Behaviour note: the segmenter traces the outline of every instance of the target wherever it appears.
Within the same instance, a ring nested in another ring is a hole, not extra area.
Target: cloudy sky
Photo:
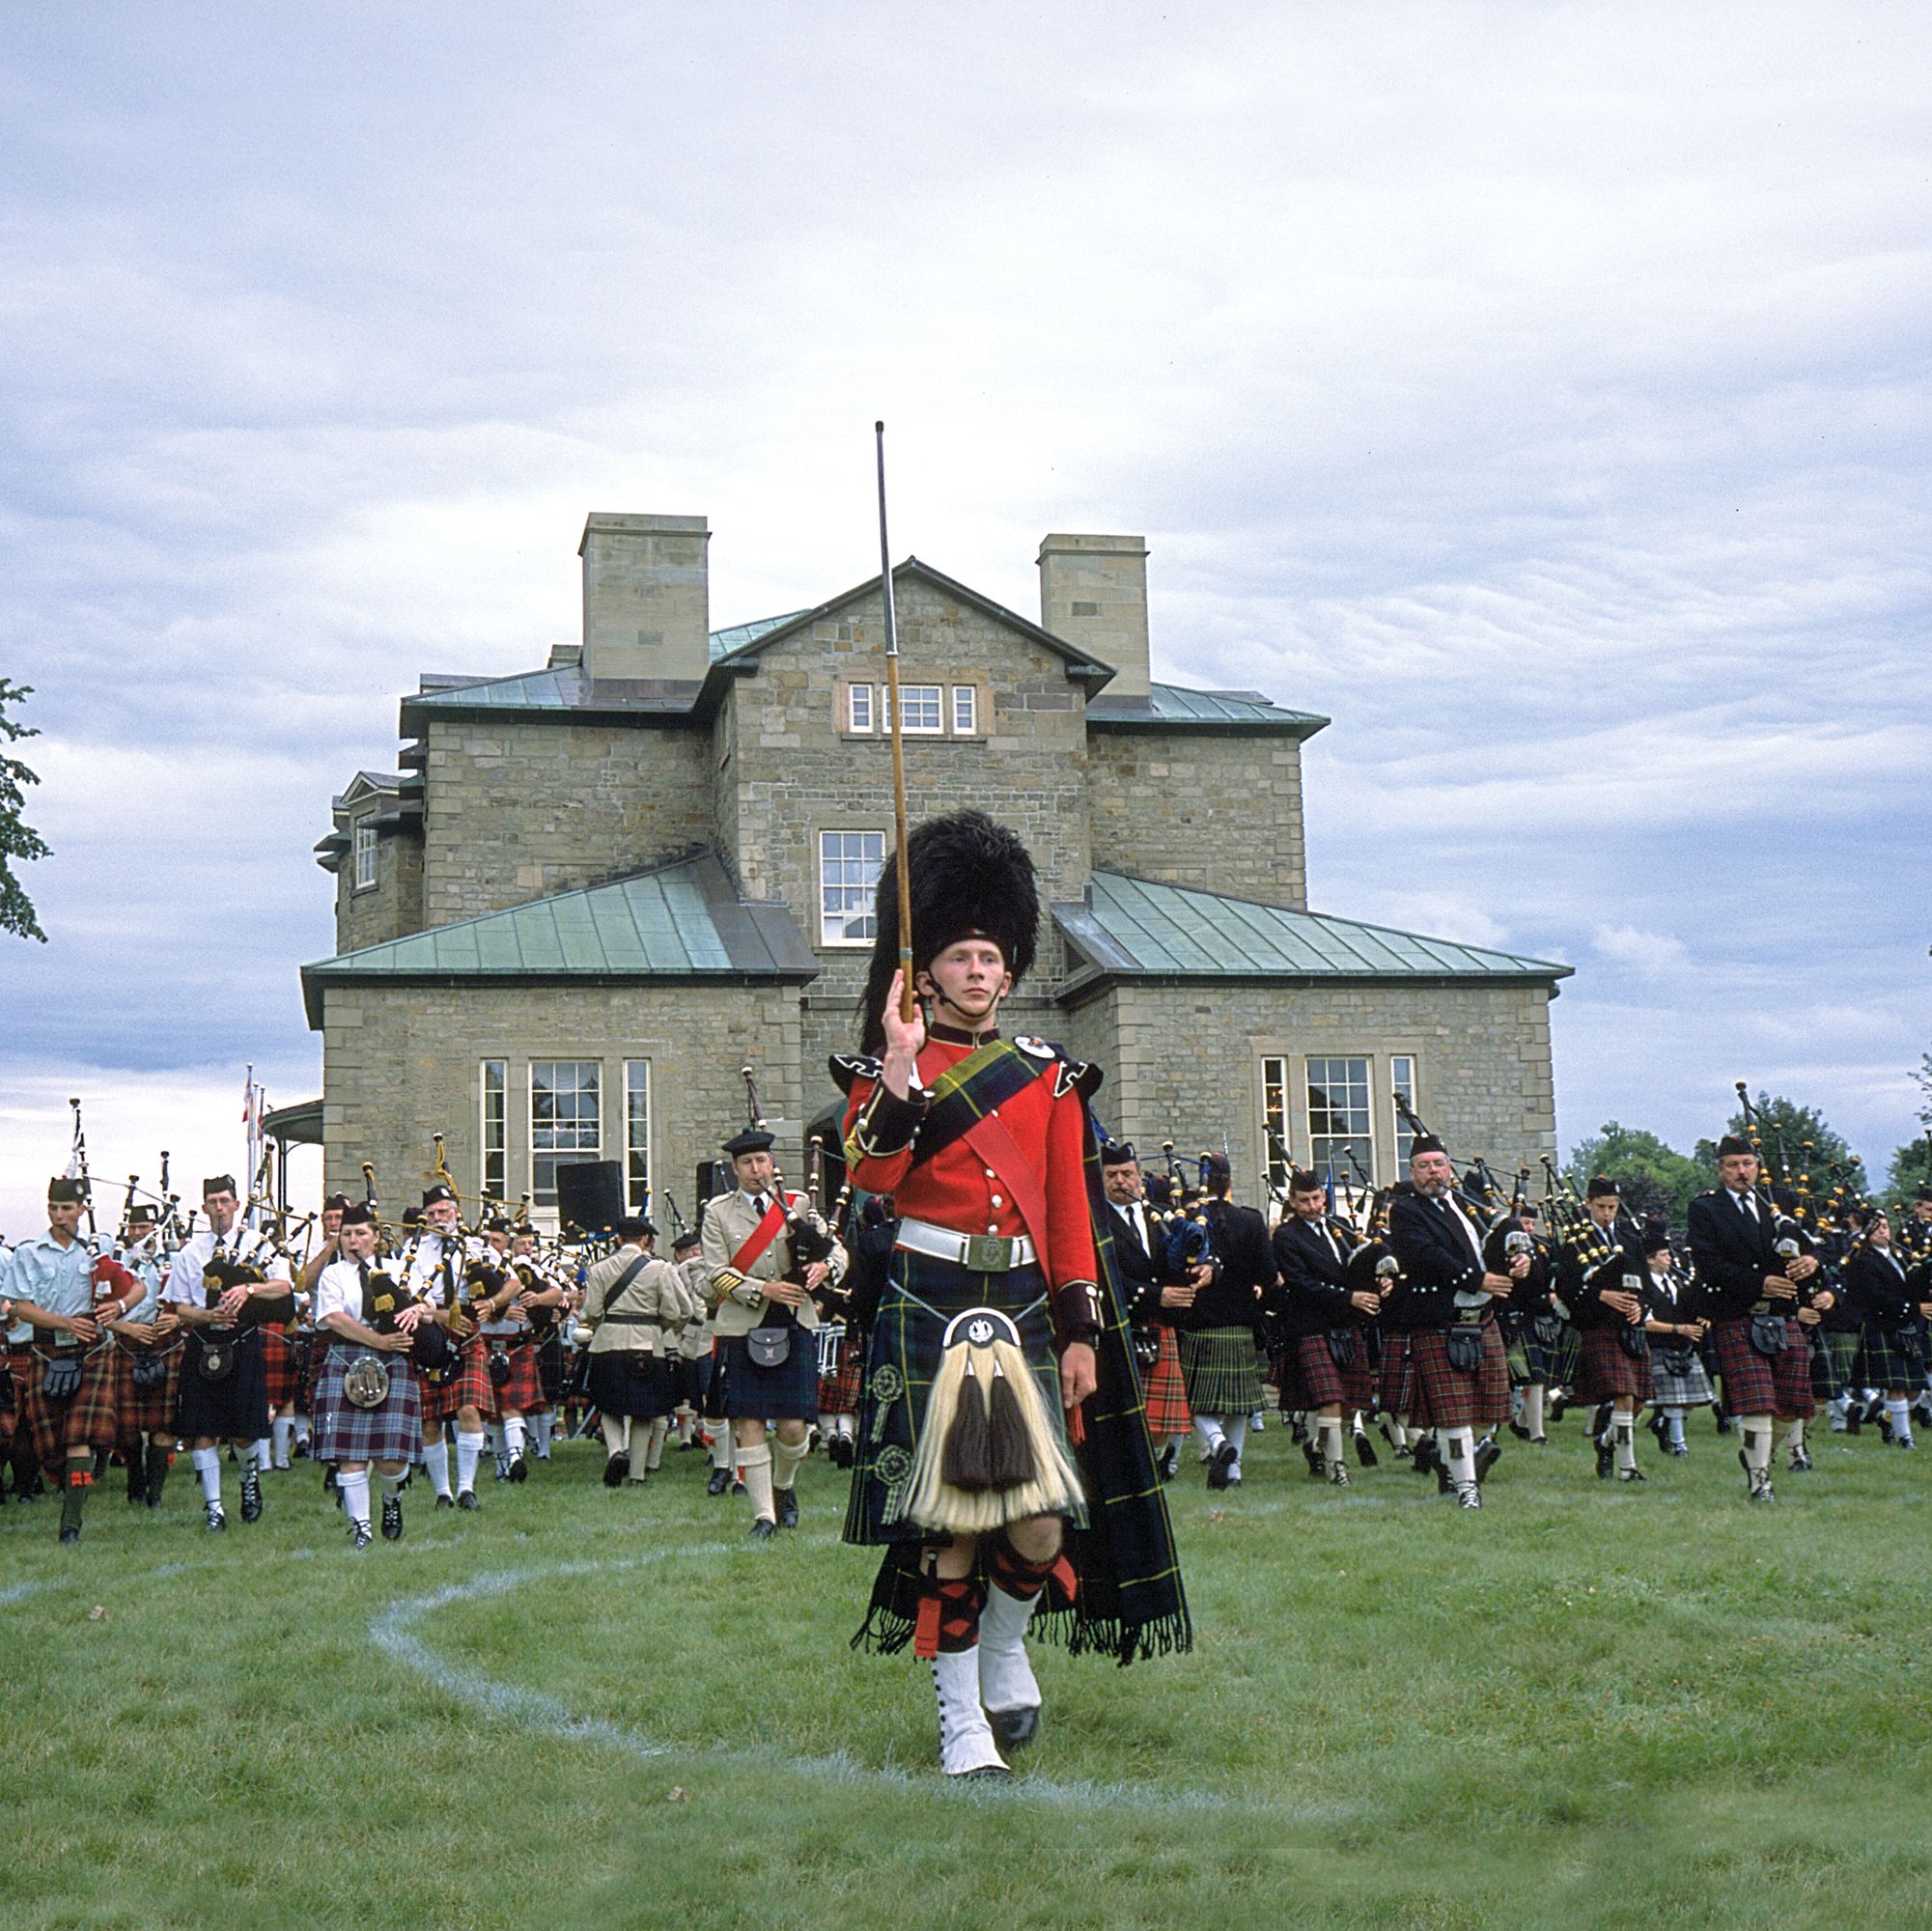
[[[10,8],[0,31],[0,676],[35,686],[32,816],[56,854],[26,873],[52,942],[0,941],[0,1228],[23,1229],[82,1093],[99,1171],[235,1161],[244,1061],[286,1102],[318,1088],[294,967],[331,950],[329,882],[310,860],[332,789],[394,759],[396,700],[423,669],[509,673],[577,633],[577,538],[589,508],[707,513],[715,625],[808,604],[872,571],[870,421],[891,422],[896,543],[1025,612],[1038,608],[1033,552],[1048,528],[1147,533],[1157,676],[1257,689],[1336,719],[1307,758],[1314,907],[1574,963],[1554,1019],[1562,1144],[1613,1116],[1687,1144],[1721,1119],[1739,1076],[1815,1103],[1880,1169],[1913,1126],[1912,1068],[1926,1046],[1927,453],[1932,26],[1918,5],[974,6],[469,5]]]

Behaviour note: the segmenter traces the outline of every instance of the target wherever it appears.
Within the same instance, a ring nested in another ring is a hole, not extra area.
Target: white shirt
[[[440,1307],[447,1306],[451,1298],[451,1275],[459,1285],[471,1248],[461,1234],[444,1235],[434,1228],[421,1228],[412,1237],[406,1252],[406,1279],[411,1292]]]
[[[316,1326],[322,1328],[328,1314],[346,1314],[359,1323],[363,1321],[363,1292],[359,1262],[345,1257],[334,1261],[324,1268],[316,1284],[314,1309]],[[380,1264],[372,1261],[371,1267],[374,1272]]]
[[[171,1304],[184,1304],[200,1309],[206,1306],[204,1270],[218,1251],[232,1260],[254,1260],[270,1279],[288,1282],[293,1279],[287,1259],[271,1252],[265,1234],[247,1228],[238,1221],[226,1235],[217,1237],[211,1227],[203,1227],[191,1237],[179,1255],[160,1297]]]

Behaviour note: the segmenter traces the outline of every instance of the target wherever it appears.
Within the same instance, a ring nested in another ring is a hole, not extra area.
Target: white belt
[[[903,1218],[899,1223],[895,1245],[977,1272],[993,1273],[1034,1264],[1035,1250],[1031,1238],[1023,1234],[1015,1237],[966,1234],[912,1218]]]

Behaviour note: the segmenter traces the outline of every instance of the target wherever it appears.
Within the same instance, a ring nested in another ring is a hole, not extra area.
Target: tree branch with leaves
[[[25,787],[39,783],[38,775],[24,764],[0,750],[0,930],[21,938],[46,942],[32,903],[14,869],[15,862],[37,860],[49,854],[49,847],[24,820]],[[13,713],[31,692],[31,686],[19,686],[0,678],[0,747],[40,734],[36,728],[20,723]]]

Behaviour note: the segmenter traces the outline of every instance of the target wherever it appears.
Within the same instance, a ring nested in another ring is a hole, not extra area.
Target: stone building
[[[302,968],[307,1019],[324,1039],[323,1143],[327,1185],[350,1187],[367,1159],[395,1199],[419,1186],[440,1132],[462,1190],[551,1207],[559,1162],[622,1159],[633,1189],[688,1200],[696,1168],[744,1118],[741,1066],[751,1063],[795,1179],[807,1136],[837,1105],[826,1056],[852,1044],[871,938],[870,892],[891,833],[881,584],[876,577],[807,610],[711,630],[704,518],[594,514],[583,530],[582,641],[510,678],[427,677],[401,704],[399,770],[354,774],[317,851],[337,890],[337,956]],[[1049,907],[1037,966],[1009,1007],[1009,1029],[1045,1033],[1107,1070],[1097,1107],[1107,1129],[1149,1147],[1229,1147],[1245,1198],[1281,1166],[1270,1125],[1296,1156],[1392,1177],[1406,1150],[1392,1096],[1399,1087],[1450,1144],[1514,1167],[1554,1148],[1548,1006],[1567,966],[1365,925],[1306,909],[1301,745],[1330,721],[1249,691],[1200,691],[1151,679],[1145,546],[1137,536],[1049,535],[1040,546],[1041,620],[1011,611],[914,558],[894,569],[910,818],[975,803],[1022,831],[1035,856]]]

